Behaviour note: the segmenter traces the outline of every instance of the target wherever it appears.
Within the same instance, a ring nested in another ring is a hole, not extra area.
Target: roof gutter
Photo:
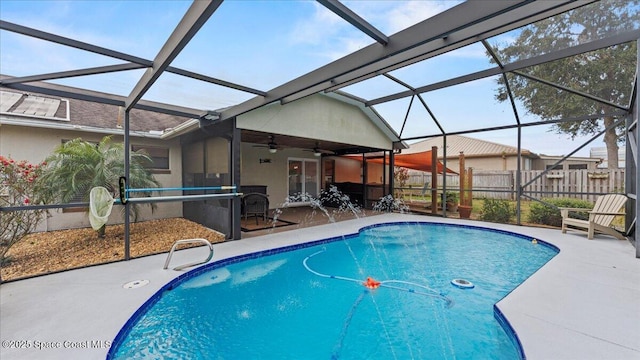
[[[20,120],[8,118],[4,116],[0,116],[0,125],[6,125],[47,129],[70,131],[74,131],[87,132],[96,134],[119,135],[124,135],[124,129],[111,129],[88,126],[57,123],[52,123],[49,121],[26,121],[23,119]],[[131,131],[130,136],[146,138],[162,139],[162,134],[159,132],[149,132]]]
[[[192,131],[198,129],[200,125],[200,120],[192,118],[173,128],[164,131],[160,138],[164,140],[168,140]]]

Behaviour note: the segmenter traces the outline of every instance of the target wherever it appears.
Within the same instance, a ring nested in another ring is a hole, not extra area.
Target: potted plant
[[[461,205],[463,204],[459,205],[457,210],[458,210],[460,217],[460,218],[464,218],[466,219],[470,218],[470,215],[472,210],[472,206],[468,205]]]
[[[454,212],[457,211],[459,202],[459,198],[458,193],[450,191],[446,191],[448,192],[442,194],[443,199],[442,202],[446,204],[446,210]]]

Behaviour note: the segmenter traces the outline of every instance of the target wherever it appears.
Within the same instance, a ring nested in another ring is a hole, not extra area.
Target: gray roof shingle
[[[118,129],[118,125],[123,123],[123,112],[118,106],[75,99],[61,99],[46,95],[36,94],[26,94],[14,90],[2,89],[3,94],[12,93],[18,93],[22,94],[21,98],[14,103],[5,113],[14,114],[18,114],[15,109],[20,109],[22,105],[33,99],[44,99],[54,103],[59,100],[55,113],[51,116],[44,116],[36,118],[40,121],[49,119],[54,124],[59,124],[60,119],[67,119],[67,100],[69,105],[69,125],[85,126],[104,129]],[[189,118],[138,109],[132,109],[130,112],[130,130],[139,132],[160,131],[167,129],[173,128],[191,119]],[[29,120],[27,113],[20,116],[26,116],[24,120]],[[121,118],[120,122],[118,119],[119,115]]]

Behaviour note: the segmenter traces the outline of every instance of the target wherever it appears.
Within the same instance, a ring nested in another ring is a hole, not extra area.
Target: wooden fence
[[[542,170],[521,171],[521,182],[525,194],[537,198],[552,198],[567,197],[593,201],[602,193],[624,193],[624,169],[603,169],[598,171],[582,170],[554,170],[542,175]],[[516,171],[485,171],[473,170],[473,198],[492,198],[514,200],[516,188]],[[409,176],[405,189],[410,186],[413,193],[417,192],[422,193],[425,188],[430,189],[431,183],[431,174],[425,173],[414,173]],[[448,191],[459,191],[459,176],[447,174],[446,186]],[[442,175],[438,175],[438,188],[442,189],[443,179]]]

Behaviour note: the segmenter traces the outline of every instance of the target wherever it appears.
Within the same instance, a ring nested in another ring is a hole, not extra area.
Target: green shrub
[[[583,200],[567,198],[554,198],[552,199],[542,199],[546,202],[557,207],[550,206],[539,202],[533,202],[530,207],[530,212],[527,220],[531,223],[541,224],[560,227],[562,223],[560,212],[556,207],[580,208],[584,208],[589,211],[593,206],[591,202]],[[572,215],[571,217],[588,220],[588,214],[585,212],[580,212]]]
[[[507,200],[497,199],[484,199],[480,217],[481,220],[486,221],[504,223],[508,223],[515,214],[515,209]]]

